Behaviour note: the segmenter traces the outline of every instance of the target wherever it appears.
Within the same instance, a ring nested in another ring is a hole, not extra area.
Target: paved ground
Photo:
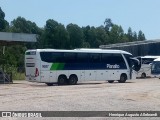
[[[33,83],[25,81],[14,81],[14,84],[0,85],[0,111],[160,111],[160,80],[155,78],[154,79],[150,78],[151,79],[140,79],[128,81],[125,83],[108,83],[105,81],[95,81],[84,83],[79,83],[78,85],[70,86],[59,86],[55,85],[50,87],[44,84],[40,83]],[[158,120],[159,118],[120,118],[126,120],[127,119],[140,119],[144,120],[149,119]],[[74,119],[83,119],[87,120],[88,118],[71,118]],[[91,119],[103,119],[107,119],[105,118],[89,118]],[[106,118],[111,119],[118,120],[119,118]],[[61,118],[63,119],[72,119],[70,118]],[[60,119],[60,118],[53,118],[55,119]],[[19,118],[13,118],[16,119],[21,119]],[[46,119],[45,117],[41,119]]]

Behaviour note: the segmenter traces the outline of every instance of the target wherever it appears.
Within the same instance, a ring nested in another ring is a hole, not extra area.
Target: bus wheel
[[[121,83],[125,83],[127,79],[127,75],[126,74],[122,74],[120,77],[120,80],[117,82]]]
[[[78,79],[76,75],[71,75],[69,78],[68,84],[70,85],[74,85],[77,84]]]
[[[46,83],[46,85],[51,86],[53,86],[53,83]]]
[[[115,81],[113,80],[109,80],[108,83],[113,83]]]
[[[142,73],[141,76],[141,78],[146,78],[146,74],[144,73]]]
[[[64,75],[62,75],[58,77],[58,85],[66,85],[67,83],[67,77]]]

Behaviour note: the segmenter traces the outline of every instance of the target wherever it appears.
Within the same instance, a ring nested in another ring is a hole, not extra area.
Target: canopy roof
[[[0,32],[0,45],[8,44],[12,44],[20,42],[37,42],[37,38],[36,40],[37,36],[36,34],[32,34],[20,33],[14,33],[4,32]]]
[[[129,46],[134,46],[147,44],[158,43],[160,43],[160,39],[155,39],[157,40],[150,40],[138,41],[132,42],[120,43],[105,45],[100,45],[99,47],[103,49],[112,48],[124,47]]]

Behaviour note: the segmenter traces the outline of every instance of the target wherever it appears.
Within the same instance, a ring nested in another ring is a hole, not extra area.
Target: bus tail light
[[[35,77],[38,77],[39,76],[39,72],[37,67],[35,73]]]

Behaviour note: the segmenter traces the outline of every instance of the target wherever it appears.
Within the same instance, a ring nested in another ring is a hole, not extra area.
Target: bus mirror
[[[152,63],[149,63],[150,66],[152,66]]]

